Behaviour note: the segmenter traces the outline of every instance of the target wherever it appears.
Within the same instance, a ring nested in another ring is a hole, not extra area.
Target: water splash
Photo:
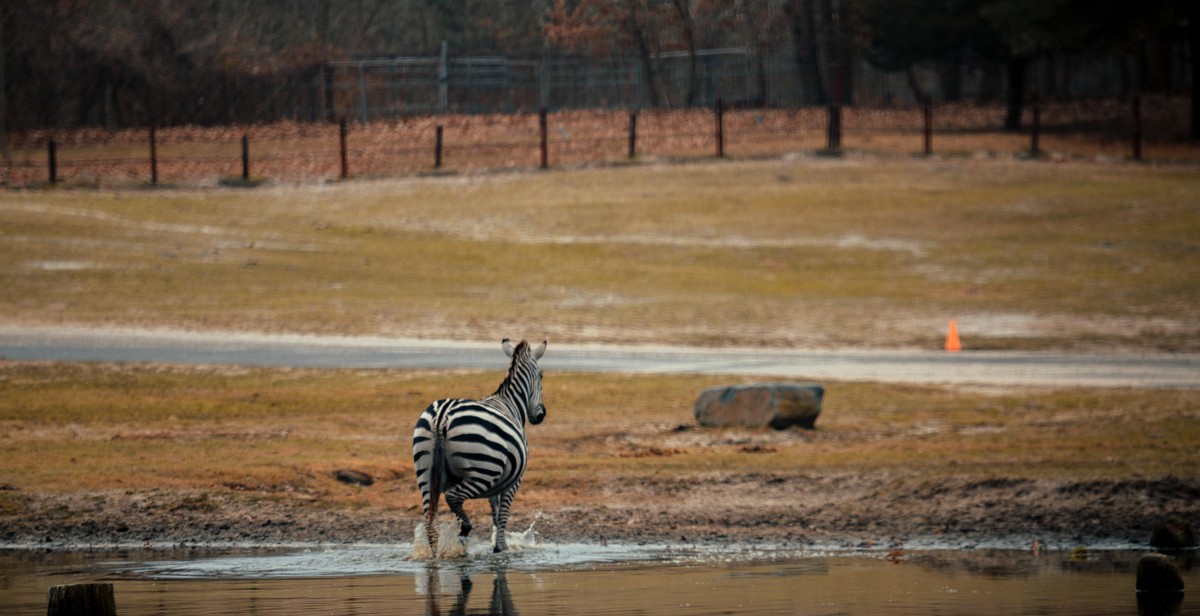
[[[460,530],[459,522],[456,518],[438,523],[439,540],[436,558],[431,552],[425,523],[419,523],[414,529],[414,540],[411,556],[412,560],[422,560],[458,558],[467,555],[467,542],[459,536]]]
[[[427,560],[430,556],[430,549],[426,530],[426,526],[424,522],[417,524],[414,528],[414,535],[411,556],[412,560]]]
[[[459,536],[460,526],[457,518],[438,523],[439,535],[438,553],[436,559],[432,557],[425,523],[420,523],[414,527],[414,538],[410,560],[439,560],[461,558],[473,554],[478,555],[490,553],[496,538],[496,528],[493,526],[489,540],[484,544],[478,540],[470,541],[464,540]],[[544,516],[539,511],[534,519],[524,531],[511,532],[505,533],[509,552],[519,552],[542,547],[541,539],[535,528],[537,520]]]
[[[541,540],[535,528],[537,521],[543,517],[543,513],[539,510],[533,520],[525,530],[516,532],[506,533],[507,546],[510,551],[522,551],[541,547]],[[494,544],[496,529],[493,527],[492,536],[492,540]]]

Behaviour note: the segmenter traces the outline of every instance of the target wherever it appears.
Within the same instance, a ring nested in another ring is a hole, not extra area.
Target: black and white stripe
[[[431,551],[436,557],[438,538],[436,519],[440,497],[443,493],[448,506],[460,521],[460,535],[465,538],[473,527],[462,506],[467,499],[489,498],[496,532],[494,552],[506,550],[505,529],[512,500],[521,482],[528,458],[525,423],[538,424],[545,418],[546,410],[542,402],[541,373],[537,363],[547,348],[545,341],[534,350],[523,340],[514,348],[508,338],[502,340],[502,348],[512,360],[508,375],[494,394],[480,400],[448,399],[438,400],[425,409],[417,421],[413,438],[413,457]]]

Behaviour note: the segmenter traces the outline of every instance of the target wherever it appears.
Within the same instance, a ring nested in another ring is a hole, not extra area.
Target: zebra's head
[[[529,423],[536,425],[541,423],[544,419],[547,411],[542,401],[542,370],[538,367],[537,362],[543,355],[547,346],[547,340],[543,341],[538,347],[531,349],[529,344],[523,340],[514,347],[509,339],[505,338],[502,342],[502,347],[507,356],[513,359],[507,383],[523,391],[527,406]]]

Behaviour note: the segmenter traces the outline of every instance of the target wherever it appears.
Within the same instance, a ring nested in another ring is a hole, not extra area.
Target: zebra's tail
[[[426,528],[430,552],[430,558],[436,559],[438,552],[438,543],[439,535],[436,521],[442,493],[443,475],[445,466],[444,451],[441,435],[435,435],[428,480],[429,490],[429,505],[426,510]]]

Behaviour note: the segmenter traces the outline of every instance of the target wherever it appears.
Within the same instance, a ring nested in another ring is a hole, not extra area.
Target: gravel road
[[[1003,351],[966,351],[958,353],[918,350],[719,349],[659,346],[619,346],[555,344],[552,340],[543,367],[556,371],[733,374],[794,379],[864,381],[995,386],[1088,386],[1182,388],[1200,387],[1200,354],[1079,354]],[[119,328],[0,326],[0,358],[15,360],[146,362],[340,368],[489,369],[498,367],[499,343],[357,337],[282,335]]]

